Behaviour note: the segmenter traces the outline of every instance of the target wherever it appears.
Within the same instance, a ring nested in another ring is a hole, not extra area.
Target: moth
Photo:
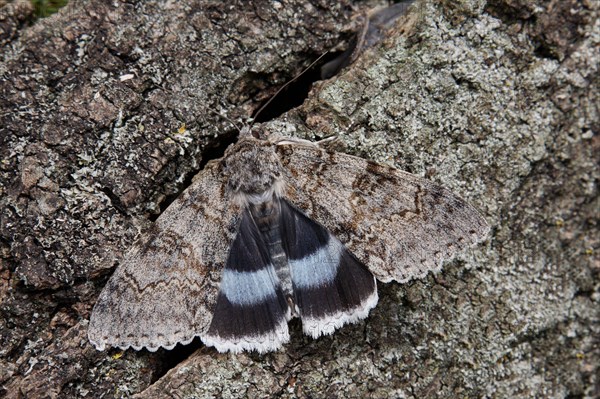
[[[159,217],[150,231],[141,236],[116,270],[101,293],[93,310],[88,331],[89,340],[100,351],[109,346],[155,351],[160,347],[171,349],[178,343],[187,344],[197,337],[220,352],[257,351],[261,353],[277,350],[289,341],[288,322],[292,317],[300,317],[304,333],[314,338],[330,334],[343,325],[365,319],[378,302],[377,280],[405,282],[440,269],[443,261],[462,249],[483,239],[490,228],[475,208],[451,192],[421,177],[350,155],[329,151],[314,143],[297,139],[271,137],[262,141],[245,131],[220,160],[210,162],[194,179],[192,184]]]

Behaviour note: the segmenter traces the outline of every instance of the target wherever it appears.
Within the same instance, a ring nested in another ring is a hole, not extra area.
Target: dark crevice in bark
[[[163,349],[160,350],[159,355],[161,362],[160,366],[156,370],[152,377],[151,384],[157,381],[178,365],[187,359],[199,349],[203,346],[201,341],[197,336],[189,345],[183,345],[179,344],[173,349],[168,351]]]
[[[203,169],[209,161],[218,159],[222,157],[226,149],[237,140],[238,132],[237,130],[232,130],[219,135],[218,140],[212,145],[204,149],[202,158],[197,168],[189,171],[186,175],[180,189],[174,194],[166,196],[160,205],[160,210],[159,214],[150,216],[148,220],[155,221],[170,204],[186,189],[192,184],[193,177]]]
[[[311,67],[303,72],[294,80],[283,86],[280,92],[269,98],[265,101],[257,108],[260,112],[252,116],[257,123],[266,122],[276,118],[288,111],[301,105],[307,97],[313,84],[321,79],[321,68],[323,65],[337,57],[341,53],[331,53],[325,55],[321,60]],[[264,109],[261,108],[268,103]]]
[[[123,215],[127,216],[128,215],[127,208],[128,207],[124,206],[119,198],[119,196],[114,193],[109,187],[104,187],[100,190],[110,199],[112,205],[117,211]]]

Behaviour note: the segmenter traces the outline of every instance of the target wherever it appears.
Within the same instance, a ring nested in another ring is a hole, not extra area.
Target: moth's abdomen
[[[249,208],[252,216],[260,231],[264,242],[267,246],[270,257],[280,282],[281,288],[293,313],[294,305],[292,283],[291,279],[288,259],[283,247],[282,229],[280,224],[281,214],[281,208],[280,199],[273,196],[270,200],[257,204],[250,204]]]

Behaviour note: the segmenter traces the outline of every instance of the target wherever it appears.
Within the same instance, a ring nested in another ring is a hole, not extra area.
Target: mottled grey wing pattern
[[[440,270],[443,260],[451,258],[456,252],[485,238],[490,227],[475,208],[451,192],[427,180],[405,172],[346,154],[325,151],[317,146],[286,140],[276,145],[282,164],[289,174],[287,181],[286,195],[289,200],[331,231],[359,258],[380,281],[387,282],[394,280],[401,282],[422,277],[431,271]]]
[[[224,190],[225,185],[221,164],[209,163],[203,172],[197,175],[193,183],[157,220],[152,230],[145,233],[136,243],[112,276],[98,299],[92,314],[88,331],[89,340],[101,351],[107,346],[114,346],[124,349],[131,347],[138,350],[144,347],[153,352],[160,347],[171,349],[178,343],[187,344],[196,336],[201,336],[208,330],[217,296],[220,277],[237,224],[238,207],[231,204]]]

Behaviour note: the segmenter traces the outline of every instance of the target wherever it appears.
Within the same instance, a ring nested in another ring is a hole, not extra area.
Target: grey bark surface
[[[597,3],[590,1],[467,0],[417,3],[383,41],[335,78],[315,84],[304,105],[265,125],[270,131],[313,139],[336,135],[344,151],[429,177],[473,203],[493,226],[489,240],[446,264],[441,273],[405,284],[379,284],[380,302],[367,320],[315,341],[303,335],[299,323],[291,323],[291,341],[283,351],[266,355],[226,355],[197,344],[198,350],[98,352],[87,341],[86,330],[92,306],[111,272],[135,238],[200,169],[213,148],[236,133],[214,110],[232,118],[247,117],[265,98],[356,25],[354,17],[373,5],[342,2],[240,2],[233,6],[203,1],[160,2],[74,1],[56,15],[28,27],[24,22],[32,9],[22,0],[1,7],[0,125],[0,394],[10,398],[213,397],[449,397],[600,397],[600,270],[599,195],[599,64],[600,28]]]

